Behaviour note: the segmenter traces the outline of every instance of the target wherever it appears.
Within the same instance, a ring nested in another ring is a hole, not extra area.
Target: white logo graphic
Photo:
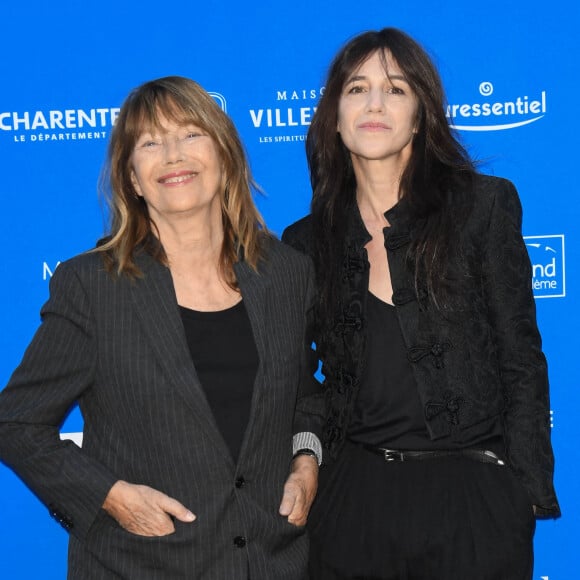
[[[225,97],[220,93],[216,92],[211,92],[210,90],[209,94],[217,103],[224,112],[227,113],[227,105]]]
[[[78,447],[82,447],[83,437],[83,433],[82,431],[80,432],[72,432],[60,433],[60,439],[63,440],[70,440],[74,442]]]
[[[547,110],[547,100],[546,91],[542,91],[536,99],[532,99],[527,96],[518,96],[514,99],[505,101],[501,100],[458,104],[448,104],[446,114],[450,125],[453,129],[465,131],[496,131],[517,128],[537,121],[543,118]],[[479,86],[479,92],[482,97],[488,98],[492,96],[495,89],[493,84],[488,81],[482,81]]]
[[[75,141],[94,140],[104,139],[107,135],[107,130],[114,125],[120,109],[116,107],[111,108],[72,109],[41,111],[43,110],[18,112],[0,112],[0,133],[10,134],[15,142]]]
[[[479,87],[480,94],[484,96],[490,96],[493,92],[493,87],[492,83],[488,82],[482,82]]]
[[[268,107],[254,108],[248,110],[253,128],[261,131],[259,138],[259,143],[276,143],[305,141],[307,129],[311,122],[316,109],[312,102],[318,99],[324,92],[324,87],[317,89],[279,90],[275,92],[275,103]]]
[[[557,298],[566,296],[565,273],[565,240],[564,235],[546,235],[544,236],[528,236],[524,237],[532,265],[532,287],[535,298]]]
[[[45,281],[53,276],[54,271],[58,266],[61,262],[57,261],[55,265],[51,267],[46,261],[44,263],[43,261],[42,274],[43,280]]]

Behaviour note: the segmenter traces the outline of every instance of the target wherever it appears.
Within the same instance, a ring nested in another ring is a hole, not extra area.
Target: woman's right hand
[[[103,504],[103,509],[121,525],[127,531],[137,535],[146,536],[162,536],[172,534],[175,530],[171,515],[183,523],[193,522],[196,518],[194,514],[179,502],[163,493],[148,486],[132,484],[119,479],[111,488]]]

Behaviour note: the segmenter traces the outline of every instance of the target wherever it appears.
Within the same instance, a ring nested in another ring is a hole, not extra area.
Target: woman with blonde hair
[[[111,189],[111,231],[96,249],[60,264],[51,281],[51,296],[42,309],[42,324],[0,398],[0,456],[47,506],[54,517],[70,532],[69,577],[81,580],[118,578],[151,579],[192,578],[218,580],[301,579],[305,576],[307,544],[303,526],[315,492],[320,451],[315,416],[294,409],[308,389],[307,318],[312,291],[310,262],[268,234],[252,200],[250,171],[234,125],[207,92],[189,78],[169,77],[148,82],[134,90],[123,104],[110,140],[108,173]],[[76,401],[84,417],[83,448],[59,439],[59,424]]]

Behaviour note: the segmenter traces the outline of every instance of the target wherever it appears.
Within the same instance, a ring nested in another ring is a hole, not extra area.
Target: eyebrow
[[[363,75],[355,75],[351,77],[345,82],[345,85],[358,81],[367,79],[367,77]],[[397,80],[402,81],[408,83],[407,79],[402,75],[396,74],[391,74],[386,77],[390,80]]]

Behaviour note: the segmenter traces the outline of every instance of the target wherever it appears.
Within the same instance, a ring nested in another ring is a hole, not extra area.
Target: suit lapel
[[[193,364],[186,340],[185,333],[179,312],[170,270],[145,254],[140,254],[136,260],[145,277],[136,280],[131,286],[133,302],[145,334],[150,342],[165,372],[190,408],[199,426],[214,440],[225,446]]]
[[[267,318],[266,307],[266,297],[270,284],[270,278],[265,271],[267,266],[263,264],[260,273],[255,272],[245,261],[239,261],[234,266],[236,276],[243,298],[250,322],[259,357],[259,366],[255,378],[250,412],[239,457],[239,462],[243,461],[248,449],[252,449],[252,437],[264,438],[263,430],[254,428],[257,421],[257,416],[260,412],[263,389],[267,382],[265,378],[267,365],[265,361],[269,360],[266,322]]]
[[[269,277],[265,276],[263,272],[259,274],[254,271],[245,261],[241,261],[234,264],[234,268],[236,276],[249,317],[260,359],[260,367],[262,367],[262,362],[266,354],[265,317],[265,296],[267,288],[269,285]]]

